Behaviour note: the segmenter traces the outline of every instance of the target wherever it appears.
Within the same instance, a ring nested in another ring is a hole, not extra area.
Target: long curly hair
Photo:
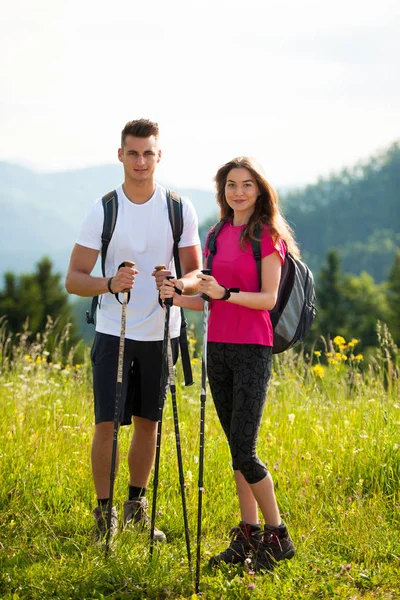
[[[280,238],[286,243],[288,249],[296,258],[300,258],[300,253],[299,248],[295,240],[293,231],[281,212],[277,193],[273,187],[267,181],[261,167],[253,158],[242,156],[233,159],[220,167],[214,179],[216,184],[216,199],[220,209],[220,219],[227,221],[232,221],[234,210],[227,204],[225,193],[225,188],[228,175],[232,169],[241,168],[245,168],[251,173],[255,180],[260,192],[255,205],[254,211],[242,232],[240,242],[243,247],[247,243],[251,243],[251,239],[257,239],[257,230],[262,230],[264,225],[268,225],[271,234],[275,242]]]

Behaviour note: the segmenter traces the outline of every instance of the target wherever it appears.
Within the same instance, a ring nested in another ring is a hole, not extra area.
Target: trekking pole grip
[[[131,261],[127,260],[126,260],[122,263],[121,263],[120,267],[122,266],[132,268],[135,266],[135,263]],[[124,292],[122,293],[127,293],[131,290],[128,289],[126,289],[122,291]]]
[[[211,276],[211,269],[206,268],[201,270],[201,272],[205,275]],[[210,299],[209,295],[203,294],[201,296],[205,301],[209,301]]]
[[[172,298],[168,298],[163,301],[164,305],[172,306],[173,304],[173,300]],[[162,270],[166,270],[166,266],[162,264],[155,266],[155,270],[158,271]],[[166,278],[167,279],[169,280],[174,278],[174,276],[172,275],[167,275]]]
[[[173,304],[173,298],[167,298],[164,300],[164,304],[168,306],[172,306]],[[167,275],[166,278],[168,280],[170,280],[174,278],[174,276],[172,275]]]

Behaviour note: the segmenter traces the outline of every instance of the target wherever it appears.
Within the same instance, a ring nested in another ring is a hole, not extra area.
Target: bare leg
[[[240,507],[241,516],[241,520],[251,524],[259,524],[258,507],[253,492],[249,484],[248,484],[240,471],[234,469],[234,474]]]
[[[114,423],[109,421],[100,423],[95,426],[95,431],[92,443],[91,455],[92,467],[92,472],[97,498],[104,499],[109,497],[110,487],[110,476],[112,452]],[[119,456],[118,447],[117,449],[116,472],[118,468]]]
[[[250,484],[250,487],[255,499],[259,506],[264,518],[266,524],[273,526],[279,526],[281,522],[280,512],[277,503],[274,491],[274,485],[270,473],[268,473],[265,478],[255,484]]]
[[[156,448],[157,430],[157,423],[141,417],[133,417],[134,425],[134,432],[131,443],[128,456],[128,460],[130,476],[130,485],[137,487],[146,488],[148,484],[152,467],[154,462]]]

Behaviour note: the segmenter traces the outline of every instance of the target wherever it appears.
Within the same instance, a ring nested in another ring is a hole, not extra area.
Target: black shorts
[[[132,421],[132,416],[138,416],[157,422],[159,415],[159,404],[161,384],[162,349],[163,341],[136,341],[125,338],[122,392],[121,405],[121,425],[129,425]],[[96,332],[91,352],[94,398],[95,424],[114,420],[119,342],[120,337]],[[176,363],[179,351],[179,338],[171,339],[173,362]],[[167,379],[163,384],[163,394],[162,401],[164,401],[167,389]]]

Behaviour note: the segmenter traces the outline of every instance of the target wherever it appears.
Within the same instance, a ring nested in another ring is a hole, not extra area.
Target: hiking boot
[[[146,497],[142,497],[131,500],[124,501],[124,527],[131,527],[139,531],[148,531],[150,534],[151,524],[151,520],[147,512],[148,506],[148,502]],[[154,540],[158,542],[166,542],[166,537],[164,533],[155,527],[154,528]]]
[[[295,553],[295,548],[285,525],[283,524],[278,527],[264,526],[264,530],[254,536],[258,541],[258,545],[254,557],[254,566],[255,570],[263,570],[272,571],[277,561],[285,559],[289,559],[293,557]]]
[[[258,541],[254,546],[253,535],[261,532],[260,526],[255,525],[251,525],[241,521],[238,526],[234,527],[230,532],[231,542],[228,548],[224,551],[212,557],[209,561],[209,567],[214,567],[221,563],[235,564],[242,563],[257,549]]]
[[[96,543],[101,542],[106,539],[107,527],[107,509],[102,510],[101,506],[97,506],[93,511],[93,515],[95,523],[94,526],[94,537]],[[112,507],[111,515],[110,538],[111,542],[117,533],[118,529],[118,517],[116,507]]]

